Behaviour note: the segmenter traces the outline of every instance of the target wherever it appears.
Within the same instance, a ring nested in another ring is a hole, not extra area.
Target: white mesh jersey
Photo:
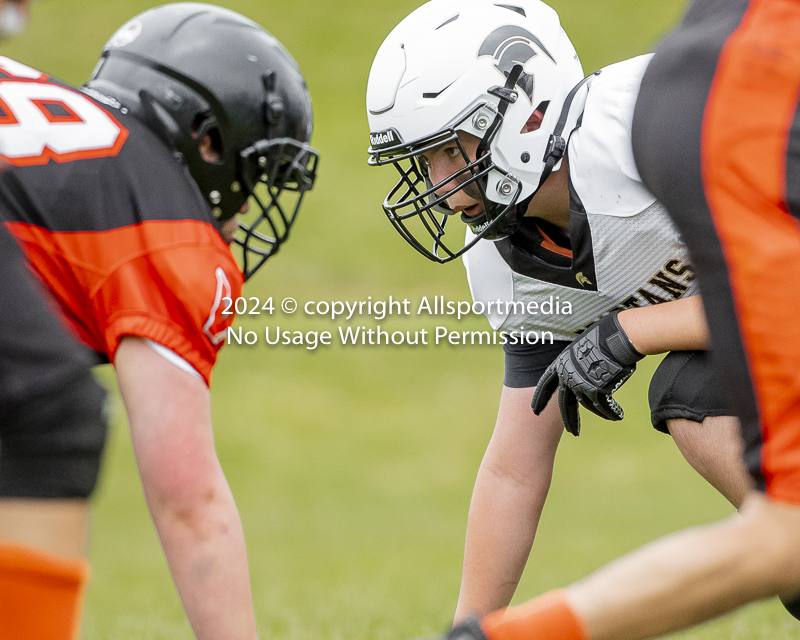
[[[688,253],[664,208],[644,186],[634,164],[631,142],[631,122],[641,79],[651,56],[643,56],[605,67],[590,85],[579,127],[571,135],[568,147],[570,187],[570,218],[569,243],[556,227],[534,218],[525,218],[521,229],[510,239],[494,242],[483,240],[463,256],[473,300],[491,304],[487,317],[495,331],[551,331],[555,340],[572,340],[590,324],[613,309],[636,307],[672,300],[698,292]]]

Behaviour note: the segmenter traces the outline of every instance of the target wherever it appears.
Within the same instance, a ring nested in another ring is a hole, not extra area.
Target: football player
[[[0,219],[22,247],[32,269],[51,294],[68,325],[85,346],[114,365],[129,420],[135,454],[149,508],[187,616],[197,638],[256,638],[241,521],[214,449],[209,402],[210,374],[233,317],[225,314],[226,300],[239,297],[242,285],[286,240],[304,195],[314,184],[317,154],[308,147],[312,126],[311,104],[305,83],[295,62],[277,40],[252,21],[236,13],[210,5],[188,3],[167,5],[142,13],[119,29],[109,40],[88,84],[80,92],[31,67],[0,58],[0,153],[11,168],[0,177]],[[85,546],[88,500],[95,483],[105,426],[97,421],[52,421],[50,415],[30,416],[24,432],[2,434],[0,521],[19,525],[2,529],[8,545],[22,544],[57,555],[68,555]],[[0,554],[0,571],[14,581],[0,607],[3,616],[20,616],[34,597],[42,601],[65,588],[61,567],[38,564],[33,550],[30,559]],[[32,615],[16,624],[28,625],[14,637],[44,637],[50,620]],[[33,591],[20,565],[30,561],[33,570],[52,574]],[[67,609],[79,610],[80,579],[72,581]],[[79,615],[71,626],[48,638],[73,638]],[[234,241],[243,250],[242,270],[229,249]],[[250,207],[246,225],[236,219]]]
[[[0,224],[0,271],[4,280],[0,292],[0,478],[0,614],[0,638],[30,638],[29,618],[41,618],[38,637],[61,638],[64,630],[75,627],[75,600],[80,598],[88,570],[79,533],[85,525],[85,511],[73,496],[87,493],[96,480],[97,456],[105,441],[105,393],[90,374],[91,359],[58,322],[42,296],[43,292],[27,269],[19,247]],[[32,450],[29,435],[34,430],[52,441],[45,453]],[[39,526],[49,511],[60,519],[65,536]],[[38,549],[8,541],[37,542]],[[46,504],[41,499],[49,499],[55,491],[60,498]]]
[[[744,456],[752,481],[738,518],[672,535],[613,563],[560,594],[551,594],[469,626],[468,637],[497,640],[535,636],[543,640],[649,638],[694,624],[756,599],[780,594],[796,615],[800,581],[800,385],[798,369],[800,346],[795,329],[800,306],[797,284],[800,273],[800,189],[800,40],[800,6],[795,2],[695,0],[681,25],[660,47],[644,78],[635,111],[633,140],[637,163],[648,186],[661,198],[683,231],[696,259],[718,370],[741,422]],[[598,397],[597,385],[559,374],[562,396]],[[628,328],[632,342],[651,339],[656,327],[636,309],[636,323]],[[687,331],[704,331],[700,325],[688,318]]]
[[[579,431],[577,401],[559,408],[553,402],[538,416],[531,412],[532,395],[544,371],[570,342],[590,326],[587,337],[615,354],[628,375],[643,354],[628,341],[617,320],[620,311],[657,305],[686,320],[696,318],[701,327],[703,313],[689,256],[664,207],[643,184],[634,165],[630,127],[639,86],[650,55],[614,64],[584,79],[579,60],[554,11],[537,0],[510,2],[434,0],[414,11],[393,30],[378,51],[368,81],[367,106],[371,132],[370,164],[396,166],[401,177],[382,205],[388,218],[416,251],[441,264],[462,256],[474,300],[483,304],[493,329],[506,331],[504,385],[495,429],[479,471],[470,507],[462,582],[455,620],[471,615],[484,615],[509,603],[526,563],[549,487],[555,454],[564,427],[576,436]],[[739,434],[713,375],[705,375],[705,333],[681,331],[681,323],[666,324],[663,338],[675,352],[660,367],[650,388],[654,427],[672,434],[689,461],[737,506],[747,489],[747,478],[739,460]],[[543,302],[556,300],[566,312],[546,312]],[[530,338],[552,331],[553,345]],[[608,395],[605,414],[620,419]]]

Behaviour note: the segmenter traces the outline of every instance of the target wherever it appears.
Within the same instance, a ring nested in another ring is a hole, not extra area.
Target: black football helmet
[[[148,10],[123,25],[105,45],[99,62],[85,88],[112,97],[151,128],[181,156],[220,225],[238,213],[251,196],[258,208],[240,221],[234,242],[242,247],[244,276],[248,279],[287,239],[305,193],[313,187],[319,155],[308,146],[312,130],[312,110],[308,89],[295,61],[277,40],[256,23],[231,10],[200,3],[174,3]],[[218,158],[210,162],[201,155],[200,144],[207,135]]]

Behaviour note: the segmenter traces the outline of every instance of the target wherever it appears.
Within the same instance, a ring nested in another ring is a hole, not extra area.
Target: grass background
[[[467,509],[474,477],[493,425],[502,378],[502,352],[496,347],[271,347],[260,345],[224,348],[214,376],[213,405],[218,450],[241,510],[249,546],[255,605],[262,637],[292,640],[395,640],[437,634],[449,625],[457,596]],[[451,300],[470,299],[462,267],[431,265],[412,252],[385,221],[379,207],[394,173],[366,167],[367,127],[363,103],[368,68],[382,39],[418,2],[406,0],[282,1],[237,0],[222,3],[260,22],[287,46],[303,69],[313,96],[316,116],[315,146],[323,153],[318,186],[308,199],[291,243],[246,289],[246,295],[303,301],[408,298],[415,304],[422,296],[444,295]],[[603,423],[587,415],[581,439],[564,439],[535,548],[514,602],[577,579],[609,560],[669,531],[727,516],[733,510],[684,463],[670,439],[649,429],[646,385],[657,362],[650,357],[619,395],[628,417],[620,424]],[[191,639],[143,499],[118,398],[105,469],[96,499],[91,554],[94,573],[85,620],[84,639]],[[145,0],[34,0],[30,26],[24,36],[0,44],[1,52],[78,85],[88,77],[108,36],[129,17],[156,4]],[[683,12],[683,0],[554,0],[587,71],[650,50]],[[674,638],[776,640],[800,637],[797,625],[775,601],[757,604]],[[336,330],[332,321],[278,314],[242,320],[243,327],[260,331],[268,324],[286,329]],[[416,318],[381,322],[382,326],[406,330],[430,325]],[[484,329],[482,318],[441,322],[454,329]],[[111,388],[114,374],[107,370],[100,373]]]

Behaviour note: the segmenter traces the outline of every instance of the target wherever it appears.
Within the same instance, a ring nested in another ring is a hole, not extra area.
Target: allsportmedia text
[[[337,327],[337,332],[287,330],[280,327],[266,327],[261,337],[256,331],[243,331],[241,327],[229,328],[227,334],[227,344],[255,345],[260,342],[268,347],[304,347],[309,350],[331,345],[336,337],[339,344],[346,346],[411,345],[445,345],[460,346],[469,345],[542,344],[553,344],[553,334],[549,331],[454,331],[446,327],[438,326],[432,330],[424,329],[388,332],[382,329],[379,324],[376,328],[356,327]]]
[[[300,308],[305,316],[348,321],[357,316],[365,316],[380,321],[389,316],[454,316],[459,320],[468,315],[498,314],[513,315],[517,314],[540,315],[569,315],[573,312],[571,302],[560,300],[559,296],[550,296],[546,299],[523,302],[498,300],[485,302],[479,301],[475,302],[446,300],[444,296],[423,296],[417,305],[412,306],[409,299],[398,300],[389,295],[388,300],[373,300],[370,295],[366,300],[346,301],[307,301],[300,304],[294,297],[286,297],[280,302],[279,309],[290,316]],[[257,297],[237,298],[223,297],[221,312],[222,316],[241,315],[272,315],[276,310],[272,296],[263,301]]]

